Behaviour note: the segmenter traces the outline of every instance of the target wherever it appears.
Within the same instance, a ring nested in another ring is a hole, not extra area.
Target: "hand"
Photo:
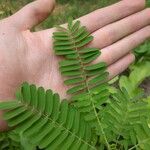
[[[55,55],[53,51],[52,40],[52,34],[55,30],[54,28],[41,31],[37,32],[31,32],[30,29],[34,26],[38,24],[46,18],[53,9],[55,4],[54,0],[38,0],[26,6],[18,12],[12,16],[0,21],[0,100],[13,99],[16,88],[24,81],[27,81],[46,88],[50,88],[54,91],[59,93],[63,98],[66,97],[65,92],[67,87],[64,86],[62,77],[59,72],[58,68],[58,64],[59,58]],[[105,61],[108,65],[108,70],[110,74],[110,79],[117,75],[126,69],[135,59],[133,54],[131,54],[131,50],[140,44],[145,40],[150,37],[150,9],[144,9],[145,1],[143,0],[132,0],[132,4],[130,0],[123,0],[115,4],[108,7],[97,10],[87,15],[80,18],[81,24],[86,26],[89,32],[94,36],[94,40],[87,46],[92,47],[96,47],[101,49],[102,54],[94,63],[101,61]],[[2,117],[0,115],[0,126],[1,130],[6,128],[6,123],[2,121]]]

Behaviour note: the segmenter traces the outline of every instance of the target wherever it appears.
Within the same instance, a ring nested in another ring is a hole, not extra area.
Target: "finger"
[[[133,63],[135,59],[135,56],[134,55],[130,53],[130,54],[127,55],[116,62],[110,66],[108,68],[109,76],[109,80],[110,80],[121,73],[127,69],[129,65]]]
[[[132,2],[129,0],[123,0],[113,5],[100,9],[97,10],[91,13],[80,18],[79,19],[83,25],[87,27],[88,31],[93,32],[104,26],[121,19],[132,14],[137,12],[143,9],[145,5],[145,0],[132,0]]]
[[[123,0],[113,5],[100,9],[97,10],[89,14],[78,19],[79,20],[81,21],[81,24],[87,27],[88,31],[92,33],[93,32],[103,27],[104,26],[121,19],[128,16],[141,10],[145,7],[145,0],[132,0],[132,4],[130,0]],[[37,35],[42,39],[44,38],[46,42],[45,41],[46,47],[49,47],[51,42],[49,37],[51,32],[55,32],[55,29],[53,28],[51,29],[49,29],[41,31],[34,33]]]
[[[105,62],[109,65],[115,62],[119,59],[127,54],[132,50],[137,47],[137,46],[141,44],[147,39],[150,37],[150,26],[148,26],[134,33],[119,41],[101,50],[102,53],[100,57],[95,60],[94,63],[96,63],[100,61],[104,61]]]
[[[113,43],[126,36],[141,29],[142,28],[150,24],[150,10],[149,8],[142,11],[128,17],[119,21],[106,26],[98,30],[92,34],[94,38],[94,39],[90,45],[91,47],[95,46],[96,47],[102,48],[112,44]]]
[[[27,5],[11,17],[10,18],[12,21],[15,27],[20,29],[23,30],[29,29],[38,24],[46,18],[53,9],[55,4],[55,0],[37,0]]]

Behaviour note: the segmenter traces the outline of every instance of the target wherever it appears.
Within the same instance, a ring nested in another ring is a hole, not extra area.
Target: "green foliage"
[[[116,149],[118,146],[118,148],[127,150],[128,148],[132,146],[134,147],[137,143],[137,134],[135,133],[138,133],[139,138],[143,138],[142,134],[139,134],[140,131],[137,127],[137,126],[142,129],[141,130],[145,130],[143,124],[147,124],[147,120],[149,119],[150,109],[148,102],[144,101],[135,102],[135,100],[130,98],[130,97],[125,89],[121,90],[123,91],[118,91],[117,93],[112,95],[112,98],[109,103],[104,110],[101,117],[103,122],[103,125],[107,134],[107,140],[108,138],[111,143],[113,141],[116,145]],[[147,129],[148,132],[150,132],[150,129]],[[140,119],[140,118],[143,118],[141,122]]]
[[[145,60],[147,61],[142,61],[137,63],[137,64],[132,67],[131,72],[129,76],[130,77],[125,76],[121,76],[120,80],[119,81],[120,88],[124,87],[127,91],[130,96],[131,97],[135,97],[143,95],[144,93],[143,89],[139,88],[139,86],[144,80],[146,78],[150,77],[150,61],[149,61]]]
[[[146,6],[149,7],[150,7],[150,0],[146,0]]]
[[[20,143],[20,136],[14,131],[10,131],[6,132],[0,133],[0,150],[9,150],[7,149],[12,150],[23,150],[23,148]]]
[[[37,150],[36,144],[32,144],[29,140],[29,139],[24,137],[22,133],[20,135],[20,143],[23,148],[23,150]]]
[[[61,74],[67,78],[63,83],[70,86],[68,87],[72,87],[67,91],[67,94],[71,94],[72,95],[71,99],[73,104],[80,112],[84,114],[84,116],[85,120],[93,126],[96,127],[97,133],[98,135],[101,132],[105,139],[105,133],[103,133],[103,131],[101,123],[98,114],[102,104],[106,103],[109,95],[108,89],[108,85],[106,82],[108,75],[106,71],[106,64],[102,62],[95,64],[91,64],[100,54],[100,50],[96,48],[86,48],[85,46],[90,43],[93,39],[93,38],[90,34],[86,29],[85,27],[81,27],[79,21],[74,22],[71,20],[69,20],[68,28],[61,27],[59,26],[57,27],[59,31],[54,33],[54,48],[56,55],[63,56],[64,56],[64,60],[60,61],[59,65],[60,67]],[[110,146],[108,145],[107,140],[105,141],[108,147]]]
[[[85,123],[80,114],[77,110],[68,104],[65,100],[60,103],[60,99],[58,94],[53,94],[51,90],[44,91],[41,87],[37,89],[34,85],[29,85],[26,83],[24,83],[21,89],[21,93],[17,94],[17,100],[6,102],[2,102],[0,106],[0,110],[8,110],[4,115],[4,119],[7,120],[9,127],[18,127],[14,130],[18,133],[20,133],[32,143],[37,145],[39,148],[48,150],[55,149],[61,149],[65,150],[69,148],[70,150],[77,149],[96,149],[91,145],[91,141],[92,134],[89,126]]]
[[[141,61],[145,60],[146,61],[150,61],[150,40],[148,40],[141,45],[142,46],[137,47],[134,51],[134,53],[139,63],[140,60]]]
[[[150,129],[148,125],[143,118],[142,120],[141,118],[142,125],[137,124],[135,127],[135,129],[138,141],[138,145],[137,143],[132,149],[129,150],[135,149],[133,148],[138,148],[139,147],[144,150],[149,150],[150,146]]]
[[[150,102],[149,97],[144,99],[142,98],[137,100],[137,96],[144,92],[137,87],[145,78],[150,76],[149,68],[150,64],[147,57],[148,55],[146,48],[140,48],[134,51],[140,59],[132,68],[132,71],[129,77],[122,76],[120,80],[120,89],[112,88],[109,87],[107,81],[108,74],[106,70],[107,68],[106,64],[102,62],[95,64],[93,61],[100,56],[100,50],[96,48],[89,48],[85,47],[94,39],[84,27],[81,27],[79,21],[74,22],[70,19],[67,28],[57,26],[58,31],[54,33],[54,48],[56,55],[60,56],[64,59],[59,62],[60,70],[61,73],[65,78],[64,84],[70,87],[67,93],[71,98],[71,102],[64,100],[60,102],[59,94],[55,94],[50,90],[45,91],[42,87],[37,88],[35,85],[29,85],[28,83],[24,83],[16,95],[16,100],[0,103],[0,110],[6,110],[3,117],[8,123],[10,127],[14,128],[13,134],[4,133],[0,133],[0,149],[31,150],[41,149],[46,150],[93,150],[91,149],[100,150],[149,150],[150,144],[150,130],[149,126],[150,120]],[[114,83],[119,78],[117,78],[110,83]]]

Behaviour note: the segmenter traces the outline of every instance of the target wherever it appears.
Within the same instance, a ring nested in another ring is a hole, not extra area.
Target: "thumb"
[[[21,30],[25,30],[30,29],[34,26],[38,24],[48,17],[49,13],[53,11],[55,4],[55,0],[37,0],[27,5],[19,11],[12,16],[10,18],[13,24],[17,29]]]

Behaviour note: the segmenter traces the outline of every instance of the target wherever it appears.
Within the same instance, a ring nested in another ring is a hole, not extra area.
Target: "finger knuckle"
[[[105,32],[104,34],[107,45],[111,44],[116,40],[114,39],[116,36],[116,31],[112,29],[110,29],[106,31]]]

